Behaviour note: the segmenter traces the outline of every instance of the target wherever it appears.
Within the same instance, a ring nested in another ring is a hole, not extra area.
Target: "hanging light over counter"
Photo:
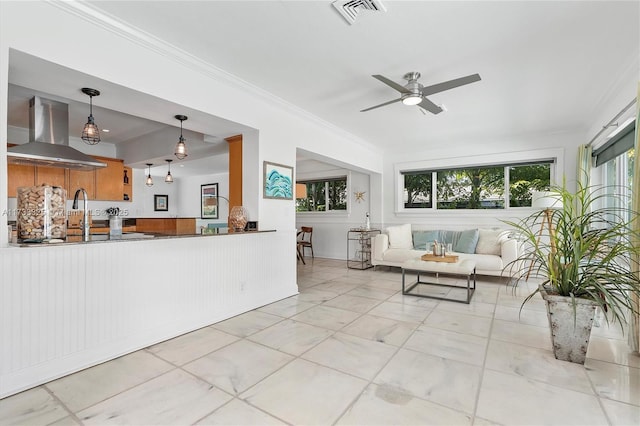
[[[171,184],[174,181],[170,170],[170,165],[173,160],[169,159],[164,160],[168,163],[168,172],[165,178],[165,183]]]
[[[90,97],[90,114],[88,120],[83,129],[81,139],[86,143],[90,145],[94,145],[100,142],[100,136],[98,127],[95,123],[94,118],[92,114],[92,98],[95,96],[99,96],[100,92],[98,90],[89,88],[81,88],[82,92]]]
[[[146,164],[148,168],[148,174],[145,183],[145,185],[149,187],[153,186],[153,180],[151,176],[151,174],[150,167],[154,164],[150,163],[146,163]]]
[[[184,159],[188,155],[185,143],[185,140],[183,136],[183,122],[189,118],[184,115],[175,115],[175,118],[180,121],[181,130],[179,139],[177,144],[175,148],[174,155],[180,160]]]

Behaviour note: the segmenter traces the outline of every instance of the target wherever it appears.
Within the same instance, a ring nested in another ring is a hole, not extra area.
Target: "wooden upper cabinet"
[[[41,166],[8,164],[8,197],[16,197],[18,187],[46,184],[54,186],[64,187],[67,191],[67,199],[73,199],[76,191],[81,188],[85,189],[90,200],[123,201],[125,193],[129,196],[129,200],[133,200],[133,172],[131,168],[124,167],[123,160],[103,157],[93,157],[107,164],[107,167],[88,171]],[[124,184],[124,173],[126,168],[129,182],[128,186]]]
[[[35,184],[40,185],[44,184],[66,188],[66,176],[65,169],[55,167],[35,166]]]
[[[88,198],[92,200],[96,199],[96,193],[95,189],[96,185],[95,178],[95,170],[88,171],[69,169],[67,172],[68,185],[67,183],[67,195],[68,199],[72,199],[78,189],[83,188],[86,190]]]
[[[8,197],[17,197],[17,187],[32,186],[35,184],[35,166],[29,165],[7,164],[8,182]]]
[[[96,199],[98,200],[123,201],[124,187],[123,181],[124,173],[124,167],[123,160],[101,157],[93,157],[98,160],[107,164],[108,167],[96,169],[95,175],[96,177]]]

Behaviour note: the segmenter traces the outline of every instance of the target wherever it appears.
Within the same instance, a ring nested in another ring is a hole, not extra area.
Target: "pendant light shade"
[[[171,174],[170,167],[170,165],[173,160],[170,159],[166,159],[168,160],[164,160],[168,163],[168,172],[165,178],[165,183],[171,184],[172,182],[173,184],[173,178]]]
[[[150,167],[154,164],[150,163],[146,163],[146,164],[148,167],[148,174],[146,180],[145,185],[149,187],[153,186],[153,180],[151,176]]]
[[[90,114],[88,120],[83,129],[81,139],[86,143],[90,145],[94,145],[100,142],[100,136],[98,127],[95,123],[94,118],[92,114],[92,97],[101,95],[99,94],[101,93],[97,90],[89,88],[81,88],[82,92],[90,97]]]
[[[187,151],[185,143],[185,140],[183,136],[183,121],[187,120],[187,116],[183,115],[175,115],[175,118],[180,121],[181,129],[180,136],[177,144],[175,148],[174,154],[180,161],[188,156]]]

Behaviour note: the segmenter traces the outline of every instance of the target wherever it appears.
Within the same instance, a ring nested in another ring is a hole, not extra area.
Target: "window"
[[[308,181],[298,181],[297,184],[306,184],[307,194],[306,198],[296,200],[296,212],[314,212],[339,211],[347,209],[347,180],[345,176],[339,178]]]
[[[480,167],[478,168],[470,168],[447,170],[437,171],[437,209],[489,209],[504,208],[504,167]]]
[[[531,207],[531,195],[532,191],[541,191],[548,190],[550,186],[551,163],[546,163],[514,166],[510,166],[508,171],[509,181],[509,207]]]
[[[545,190],[549,188],[551,177],[551,166],[553,162],[549,160],[539,162],[504,165],[495,165],[478,167],[402,172],[404,187],[403,205],[407,209],[422,209],[427,208],[448,209],[504,209],[508,202],[508,207],[531,207],[531,191]],[[436,195],[435,207],[433,197],[434,191]]]
[[[627,151],[602,164],[603,183],[609,196],[604,198],[609,205],[605,206],[613,208],[618,207],[627,209],[629,215],[632,210],[632,193],[633,175],[635,156],[635,150],[632,148]],[[629,216],[626,220],[631,220]],[[616,203],[620,205],[612,205]]]
[[[405,208],[432,208],[432,172],[419,172],[417,173],[408,173],[404,174],[404,198],[403,200]]]
[[[593,152],[596,166],[602,173],[601,178],[608,196],[604,198],[609,205],[605,206],[613,208],[620,207],[627,209],[630,213],[632,210],[632,191],[634,164],[636,157],[636,153],[634,148],[635,134],[635,122],[633,118],[630,118],[616,131],[612,134],[607,142]],[[629,220],[632,218],[625,218]]]

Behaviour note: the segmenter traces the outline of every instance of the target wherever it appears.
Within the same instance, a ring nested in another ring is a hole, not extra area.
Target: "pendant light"
[[[185,140],[183,136],[183,121],[187,120],[188,117],[184,115],[175,115],[175,118],[181,122],[181,130],[179,139],[174,152],[175,156],[180,160],[184,159],[187,155],[186,145],[185,144]]]
[[[173,184],[173,178],[170,171],[170,165],[173,160],[169,159],[164,160],[168,163],[168,172],[165,178],[165,183],[171,184],[172,182]]]
[[[153,186],[153,178],[152,180],[150,168],[153,164],[151,163],[146,163],[146,164],[148,167],[148,175],[146,179],[145,185],[149,187]]]
[[[99,130],[97,126],[94,121],[94,118],[92,114],[92,98],[95,96],[99,96],[100,92],[98,90],[89,88],[82,88],[81,91],[90,97],[90,114],[88,120],[83,129],[81,139],[86,143],[90,145],[94,145],[100,142],[100,137]]]

